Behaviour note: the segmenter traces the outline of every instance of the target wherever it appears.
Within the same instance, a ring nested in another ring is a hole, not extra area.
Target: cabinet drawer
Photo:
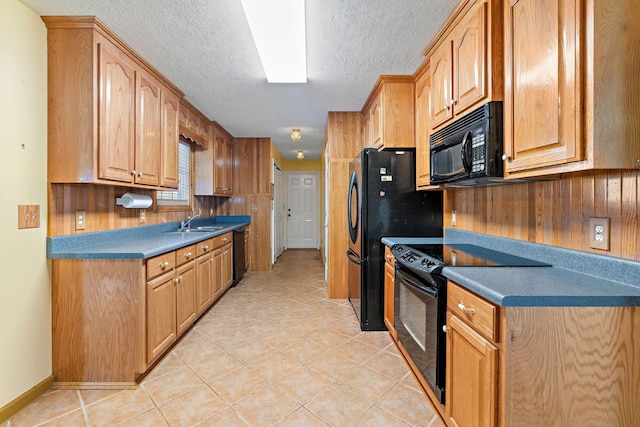
[[[195,259],[197,255],[196,252],[196,244],[188,246],[176,250],[176,265],[178,266]]]
[[[196,250],[197,256],[198,256],[211,252],[213,248],[213,239],[207,239],[196,244]]]
[[[214,237],[213,240],[213,248],[217,248],[222,246],[228,243],[232,242],[233,236],[232,237],[232,232],[229,232],[222,235]]]
[[[447,302],[448,310],[463,320],[486,338],[496,343],[499,339],[498,330],[498,307],[449,280],[447,290]]]
[[[176,263],[176,258],[175,253],[173,250],[172,252],[168,252],[149,259],[148,259],[146,263],[147,269],[146,279],[148,280],[161,274],[167,272],[171,270],[175,267]]]
[[[395,265],[395,258],[391,252],[390,248],[387,246],[385,246],[385,262],[393,266]]]

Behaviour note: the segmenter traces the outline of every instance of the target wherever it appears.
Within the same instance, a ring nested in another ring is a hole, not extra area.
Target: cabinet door
[[[446,409],[447,425],[462,427],[492,427],[496,425],[496,411],[498,374],[497,370],[498,352],[497,348],[457,317],[448,312],[447,319],[446,377]]]
[[[213,301],[213,294],[212,292],[214,279],[213,274],[213,260],[212,253],[208,253],[204,255],[197,257],[197,276],[196,280],[197,284],[197,310],[199,314],[206,310]]]
[[[388,329],[393,339],[397,341],[397,334],[394,325],[394,293],[395,271],[393,264],[385,261],[384,280],[384,322]]]
[[[415,111],[416,167],[416,188],[425,187],[430,185],[430,154],[429,133],[431,79],[430,70],[426,69],[416,82],[415,93]]]
[[[376,148],[380,148],[383,144],[383,125],[382,98],[381,100],[382,95],[378,95],[372,104],[370,110],[370,124],[369,122],[371,136],[370,134],[371,143],[370,147]]]
[[[195,320],[197,316],[197,307],[196,296],[197,292],[196,283],[196,278],[195,261],[191,261],[176,269],[176,300],[177,308],[176,312],[177,320],[177,333],[179,335],[189,327]]]
[[[222,267],[223,271],[223,289],[227,289],[231,285],[233,281],[233,246],[231,242],[228,243],[223,246],[223,257],[222,261],[223,265]]]
[[[176,340],[176,296],[174,276],[174,272],[171,271],[147,283],[147,363],[151,363],[156,358],[170,345]]]
[[[103,39],[98,45],[99,77],[99,135],[98,146],[99,178],[124,182],[132,182],[132,173],[134,165],[134,147],[135,83],[136,85],[134,66],[132,62],[114,46]]]
[[[233,185],[232,187],[233,179],[233,153],[232,142],[225,137],[225,168],[223,176],[223,185],[226,190],[226,195],[232,195],[233,191]]]
[[[161,93],[159,84],[142,71],[137,71],[136,76],[136,127],[135,150],[134,182],[139,184],[158,185],[159,181],[161,145]]]
[[[244,246],[245,266],[245,270],[248,271],[250,270],[250,253],[251,253],[249,245],[250,245],[250,229],[248,225],[246,228],[245,226],[244,241]]]
[[[213,252],[213,268],[212,275],[214,279],[212,291],[214,300],[219,297],[224,289],[223,253],[223,248],[218,246]]]
[[[178,188],[178,172],[179,120],[179,99],[174,95],[166,91],[162,91],[161,96],[161,152],[160,175],[160,186],[172,188]]]
[[[475,8],[468,12],[466,19],[457,26],[453,36],[453,54],[452,58],[453,74],[454,114],[458,115],[482,99],[486,97],[487,59],[487,44],[486,35],[487,5],[484,1],[479,3]]]
[[[228,154],[228,146],[226,138],[223,135],[216,133],[213,144],[214,144],[214,194],[225,195],[230,194],[230,186],[228,176],[227,177],[229,163]]]
[[[507,6],[505,21],[505,77],[504,148],[507,161],[505,167],[507,171],[525,170],[530,168],[571,162],[582,158],[579,126],[581,121],[578,65],[579,51],[577,2],[566,0],[510,0]]]
[[[434,52],[430,60],[431,76],[431,127],[434,129],[446,121],[453,117],[453,111],[451,107],[452,97],[452,89],[451,85],[452,71],[452,50],[450,40],[447,40]]]

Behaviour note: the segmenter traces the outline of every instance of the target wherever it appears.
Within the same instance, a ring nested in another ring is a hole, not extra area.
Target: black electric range
[[[391,251],[397,262],[420,276],[424,276],[424,272],[430,275],[439,274],[445,266],[468,267],[541,267],[550,265],[538,261],[485,248],[470,244],[454,243],[445,243],[441,244],[396,244],[391,247]]]

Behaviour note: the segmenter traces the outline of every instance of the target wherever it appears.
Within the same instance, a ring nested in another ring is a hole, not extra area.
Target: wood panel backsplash
[[[179,221],[192,213],[189,209],[174,211],[156,210],[155,205],[145,210],[145,223],[140,222],[140,209],[128,209],[121,206],[116,206],[116,198],[127,192],[134,192],[138,194],[144,194],[154,198],[155,190],[150,190],[117,186],[86,184],[51,184],[49,194],[49,236],[56,236],[98,231],[105,231],[124,228]],[[193,211],[201,213],[202,217],[225,215],[230,215],[231,205],[231,198],[217,197],[194,197],[193,205]],[[78,209],[86,212],[85,230],[75,230],[75,213]]]
[[[640,260],[640,172],[635,170],[612,170],[578,173],[565,176],[557,180],[489,187],[446,190],[444,213],[444,227],[451,227],[451,210],[457,210],[457,228],[492,235],[630,259]],[[589,221],[590,217],[609,217],[611,221],[611,237],[610,252],[589,248]]]

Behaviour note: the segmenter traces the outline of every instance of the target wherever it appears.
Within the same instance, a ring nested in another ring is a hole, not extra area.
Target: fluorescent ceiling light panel
[[[306,83],[307,79],[306,70],[305,4],[305,0],[241,0],[268,82],[273,83]]]

